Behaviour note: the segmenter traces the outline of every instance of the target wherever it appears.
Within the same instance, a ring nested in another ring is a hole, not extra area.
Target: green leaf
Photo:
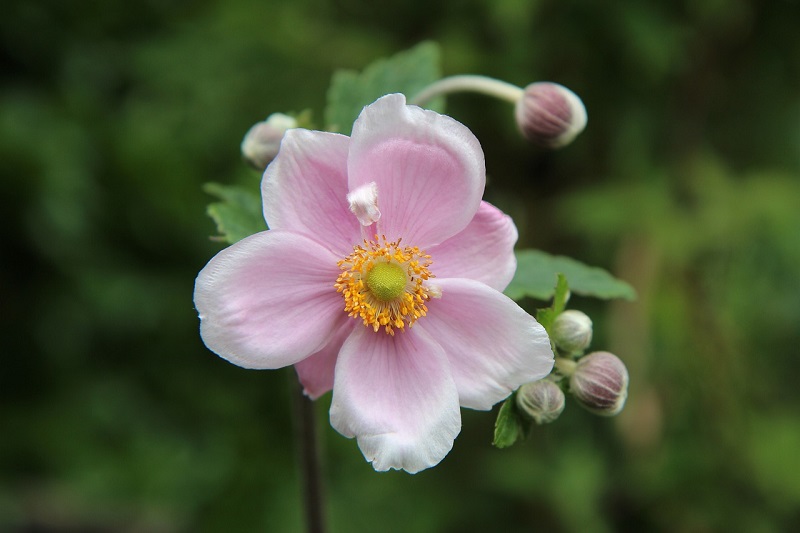
[[[628,300],[634,300],[636,295],[634,289],[627,283],[614,277],[603,269],[589,266],[571,258],[563,256],[553,256],[542,251],[529,249],[516,252],[518,266],[515,276],[505,291],[506,295],[515,300],[525,297],[531,297],[542,300],[547,300],[554,296],[557,275],[562,272],[568,281],[570,290],[577,294],[604,299],[622,298]]]
[[[325,112],[328,129],[350,135],[353,123],[364,107],[387,94],[399,92],[411,97],[441,77],[440,66],[440,51],[438,45],[432,42],[424,42],[406,51],[397,54],[387,59],[381,59],[368,66],[360,73],[350,70],[339,70],[334,73],[327,95],[327,106]],[[430,105],[426,107],[442,111],[441,99],[438,105]]]
[[[570,295],[570,288],[566,276],[560,272],[557,275],[557,281],[553,298],[552,308],[555,314],[557,315],[564,311]]]
[[[515,399],[515,395],[511,395],[501,406],[495,425],[494,438],[493,445],[499,448],[505,448],[511,446],[518,440],[524,438],[525,432],[525,427],[523,421],[516,410]]]
[[[244,187],[223,185],[215,183],[208,183],[203,186],[204,191],[221,199],[223,201],[210,204],[207,209],[207,213],[215,222],[221,238],[230,244],[234,243],[250,235],[267,229],[263,216],[261,199],[259,195]]]
[[[553,302],[550,307],[538,309],[536,316],[537,320],[545,329],[550,336],[551,332],[551,326],[556,317],[565,309],[569,296],[569,286],[566,278],[562,273],[557,273],[557,282],[554,291]]]

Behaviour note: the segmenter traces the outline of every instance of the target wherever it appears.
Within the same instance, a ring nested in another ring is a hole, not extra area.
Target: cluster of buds
[[[543,380],[524,385],[516,392],[516,403],[521,412],[539,424],[552,422],[562,413],[565,403],[565,390],[572,395],[580,405],[595,414],[602,416],[615,416],[623,409],[627,398],[629,375],[624,363],[615,355],[606,351],[596,351],[584,355],[592,340],[592,321],[585,313],[575,310],[567,310],[558,315],[552,324],[551,337],[556,349],[555,372]]]

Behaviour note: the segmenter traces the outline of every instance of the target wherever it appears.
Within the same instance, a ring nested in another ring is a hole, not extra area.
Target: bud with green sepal
[[[578,310],[566,310],[558,315],[553,322],[551,331],[551,335],[554,342],[559,349],[569,354],[578,354],[587,349],[591,342],[593,332],[591,319],[584,313]]]

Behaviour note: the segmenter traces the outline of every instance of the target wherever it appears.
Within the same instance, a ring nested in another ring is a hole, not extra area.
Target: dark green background
[[[466,94],[450,98],[448,112],[472,128],[484,146],[490,180],[486,197],[514,216],[524,245],[606,267],[638,288],[635,304],[572,299],[596,321],[595,349],[612,349],[628,363],[632,378],[628,408],[616,420],[597,419],[570,402],[562,418],[508,451],[491,448],[493,414],[464,411],[464,426],[452,452],[438,467],[420,474],[374,473],[351,441],[322,426],[332,531],[735,531],[776,532],[800,529],[800,445],[798,335],[800,305],[800,9],[797,2],[741,0],[622,2],[497,0],[374,2],[305,0],[9,1],[0,18],[0,173],[2,180],[0,307],[3,364],[0,373],[0,531],[299,531],[302,527],[291,432],[289,371],[254,372],[237,368],[209,353],[199,339],[192,297],[194,275],[221,246],[207,237],[216,231],[203,210],[210,199],[200,188],[206,182],[253,184],[259,178],[241,163],[237,145],[251,124],[273,112],[311,109],[319,122],[333,69],[361,67],[428,38],[441,42],[445,74],[482,73],[522,85],[539,80],[559,81],[583,96],[590,126],[572,146],[553,154],[537,151],[518,138],[508,104]],[[330,395],[317,402],[323,422]]]

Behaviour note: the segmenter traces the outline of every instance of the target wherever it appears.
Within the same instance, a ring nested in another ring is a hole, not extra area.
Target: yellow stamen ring
[[[426,302],[431,298],[430,290],[423,283],[433,276],[428,269],[432,262],[429,256],[416,247],[401,246],[401,239],[388,243],[385,237],[376,235],[373,241],[364,240],[362,244],[355,246],[353,252],[337,264],[342,271],[333,287],[342,294],[345,301],[345,311],[349,316],[362,319],[365,326],[371,326],[376,333],[382,326],[387,334],[394,335],[395,329],[402,331],[427,314]]]

